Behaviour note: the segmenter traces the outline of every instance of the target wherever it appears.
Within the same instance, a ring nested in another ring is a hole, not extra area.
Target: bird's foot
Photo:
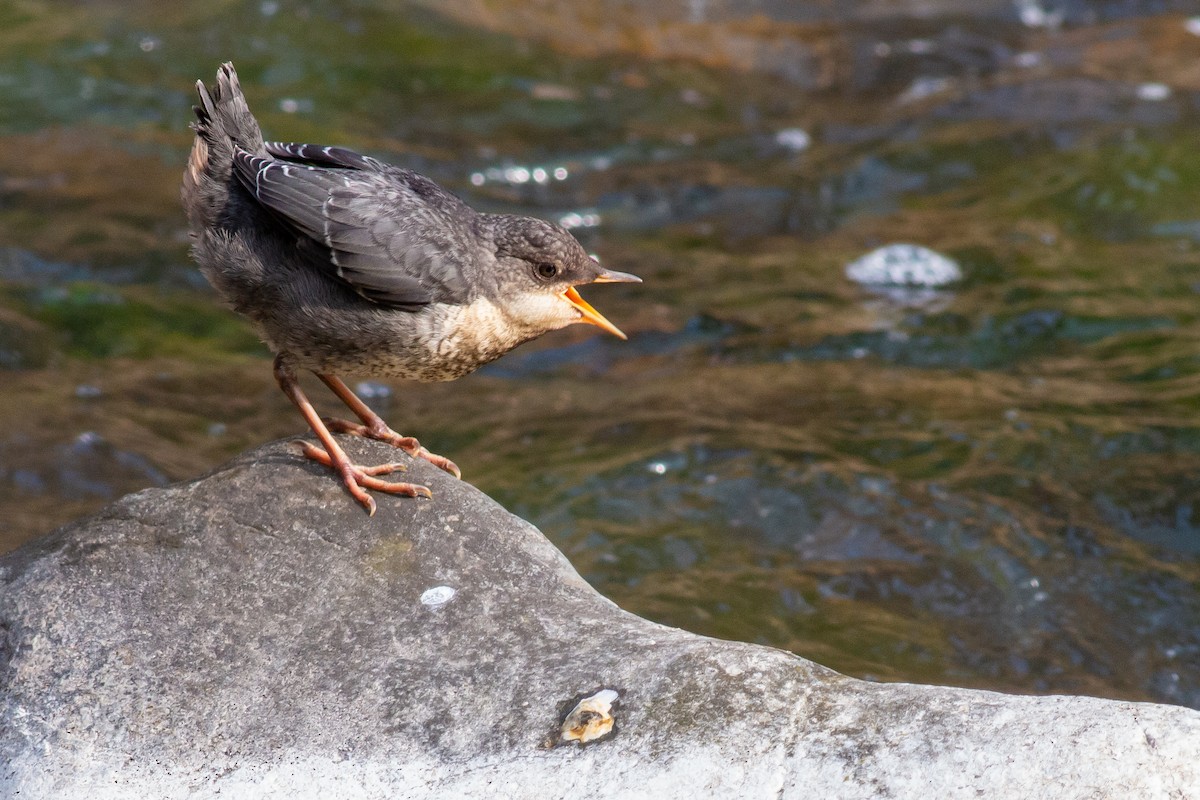
[[[398,471],[405,471],[406,467],[402,464],[392,463],[366,467],[353,464],[346,458],[331,457],[328,452],[308,442],[302,442],[303,452],[305,456],[326,466],[339,473],[347,489],[354,498],[358,502],[373,516],[376,510],[376,501],[364,490],[369,489],[403,496],[432,498],[431,492],[427,487],[415,484],[380,480],[377,476]]]
[[[413,437],[402,436],[385,425],[375,427],[335,418],[323,418],[323,421],[330,431],[355,435],[382,441],[402,450],[415,458],[421,458],[451,474],[456,478],[461,478],[461,471],[452,461],[442,456],[432,453],[425,448]]]

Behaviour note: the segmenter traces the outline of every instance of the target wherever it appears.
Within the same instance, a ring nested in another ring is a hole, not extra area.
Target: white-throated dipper
[[[427,451],[414,438],[398,435],[336,376],[346,372],[384,378],[444,381],[464,376],[524,342],[573,323],[588,322],[624,339],[624,334],[580,297],[574,286],[606,282],[639,282],[639,277],[602,268],[564,228],[536,218],[479,213],[424,176],[339,147],[263,141],[260,127],[249,109],[232,64],[221,66],[213,90],[197,82],[196,135],[183,180],[182,197],[193,239],[193,256],[222,299],[248,318],[275,354],[274,375],[282,390],[299,409],[325,449],[304,442],[305,455],[337,470],[352,496],[373,514],[377,505],[366,489],[411,496],[431,496],[424,486],[380,480],[377,476],[404,468],[399,463],[365,467],[353,464],[329,431],[355,434],[381,440],[460,476],[452,461]],[[297,383],[296,371],[312,370],[362,422],[320,418]]]

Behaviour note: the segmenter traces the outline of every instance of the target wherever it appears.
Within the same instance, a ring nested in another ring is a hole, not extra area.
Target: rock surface
[[[433,489],[433,502],[381,497],[377,516],[366,517],[324,469],[303,461],[293,443],[278,442],[250,452],[197,482],[144,491],[0,559],[0,798],[262,798],[586,797],[873,798],[881,797],[1200,798],[1200,713],[1181,708],[1074,697],[1022,697],[950,688],[860,682],[773,648],[710,639],[656,625],[622,611],[592,590],[539,532],[474,489],[419,462],[409,474]],[[394,450],[357,439],[346,446],[363,463],[393,460]],[[592,730],[599,737],[584,745],[563,736],[566,727]]]

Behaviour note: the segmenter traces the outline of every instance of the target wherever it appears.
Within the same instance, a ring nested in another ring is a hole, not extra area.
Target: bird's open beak
[[[575,287],[570,287],[563,294],[564,299],[579,311],[583,317],[578,321],[593,324],[623,340],[627,339],[626,335],[597,311],[579,295]],[[593,283],[626,282],[641,282],[640,278],[631,274],[605,270],[594,279]]]

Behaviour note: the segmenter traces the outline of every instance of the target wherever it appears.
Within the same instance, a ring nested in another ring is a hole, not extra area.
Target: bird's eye
[[[549,262],[541,262],[535,265],[535,270],[538,276],[545,280],[550,280],[556,277],[559,273],[559,269],[557,265]]]

